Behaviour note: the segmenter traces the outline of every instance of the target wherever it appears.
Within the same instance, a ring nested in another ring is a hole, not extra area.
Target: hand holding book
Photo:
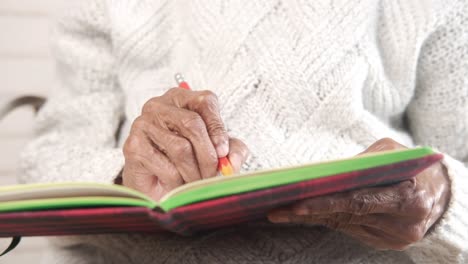
[[[338,193],[307,199],[286,207],[274,210],[269,215],[269,219],[273,222],[282,223],[286,222],[293,223],[303,223],[321,225],[340,231],[349,235],[372,247],[384,250],[388,249],[401,250],[422,239],[428,230],[434,225],[444,212],[449,200],[450,192],[449,182],[446,170],[442,164],[438,162],[411,179],[390,186],[365,188],[343,193]],[[406,148],[391,139],[384,139],[378,141],[367,149],[365,153]]]
[[[370,153],[350,158],[256,172],[228,177],[216,177],[186,184],[175,189],[157,201],[137,191],[118,185],[107,185],[92,183],[57,183],[0,187],[0,237],[13,236],[65,235],[78,234],[137,232],[158,232],[163,229],[185,235],[221,227],[262,219],[273,209],[294,203],[311,206],[327,199],[311,200],[306,199],[347,191],[375,186],[383,186],[411,179],[427,168],[441,160],[442,155],[426,147]],[[302,220],[298,218],[290,220]]]

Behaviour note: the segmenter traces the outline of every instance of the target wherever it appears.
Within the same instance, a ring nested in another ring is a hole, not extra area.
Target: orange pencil
[[[218,163],[218,171],[224,176],[229,176],[233,174],[233,169],[231,164],[228,158],[226,157],[220,157]],[[175,79],[177,83],[179,88],[182,88],[187,90],[191,90],[190,86],[189,85],[185,80],[182,74],[178,73],[175,75]]]

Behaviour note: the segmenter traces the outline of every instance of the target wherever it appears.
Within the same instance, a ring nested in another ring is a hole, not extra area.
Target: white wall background
[[[0,104],[20,94],[35,94],[47,96],[56,86],[53,61],[50,57],[49,48],[49,32],[54,16],[66,0],[0,0]],[[19,109],[0,122],[0,185],[15,184],[18,155],[22,147],[32,137],[32,122],[33,114],[31,109]],[[0,263],[38,263],[46,247],[46,241],[42,238],[23,238],[22,242],[15,251],[0,259]],[[10,241],[6,239],[0,239],[0,252],[4,249]]]

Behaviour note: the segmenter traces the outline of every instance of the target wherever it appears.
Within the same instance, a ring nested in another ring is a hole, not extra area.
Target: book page
[[[0,187],[0,202],[7,202],[40,199],[61,198],[84,197],[107,197],[130,198],[138,199],[146,201],[153,201],[149,198],[142,194],[131,189],[116,185],[111,185],[95,183],[51,183],[47,184],[39,184],[19,185]]]

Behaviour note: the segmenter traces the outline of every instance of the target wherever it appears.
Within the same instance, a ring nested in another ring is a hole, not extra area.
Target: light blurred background
[[[47,96],[57,87],[54,69],[54,64],[49,51],[49,34],[54,18],[66,0],[0,0],[0,104],[22,94],[30,94]],[[32,130],[33,110],[28,108],[21,108],[11,113],[5,120],[0,121],[0,185],[16,184],[18,155],[24,145],[32,136]],[[22,243],[12,252],[5,256],[0,258],[0,263],[38,263],[47,247],[47,241],[42,238],[23,238]],[[9,243],[9,239],[0,239],[0,251],[4,250]]]

